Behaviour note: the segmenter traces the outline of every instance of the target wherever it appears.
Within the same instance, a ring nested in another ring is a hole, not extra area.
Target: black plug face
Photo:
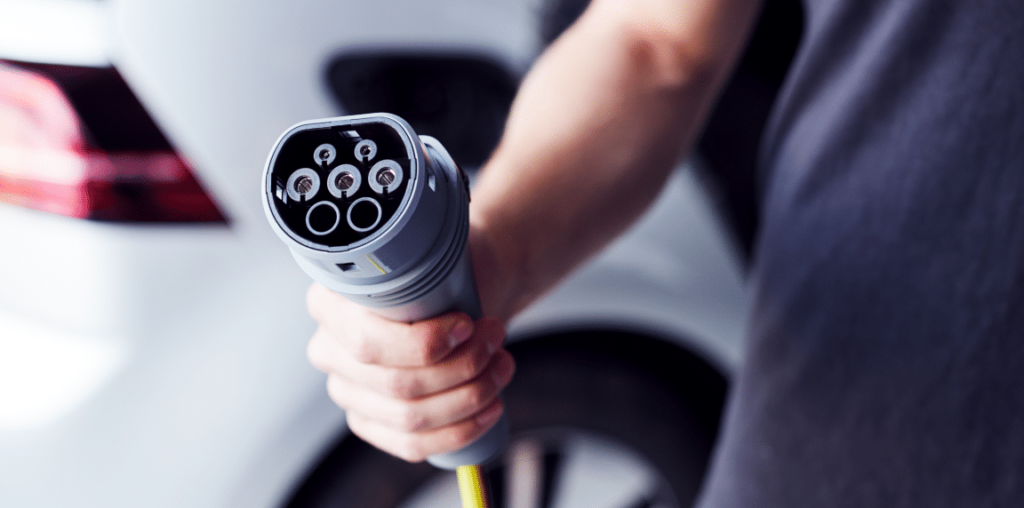
[[[411,175],[410,155],[400,133],[386,123],[364,123],[356,125],[322,127],[297,131],[282,142],[270,174],[272,205],[286,229],[310,243],[331,248],[347,247],[369,237],[382,229],[397,213],[409,186]]]

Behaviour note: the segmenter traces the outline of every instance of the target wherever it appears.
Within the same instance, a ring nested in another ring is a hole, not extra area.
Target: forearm
[[[595,0],[585,15],[541,57],[524,82],[511,112],[502,141],[475,187],[472,208],[475,254],[486,268],[477,274],[486,313],[508,319],[626,228],[650,204],[686,148],[692,144],[744,41],[757,9],[757,0],[635,1]]]

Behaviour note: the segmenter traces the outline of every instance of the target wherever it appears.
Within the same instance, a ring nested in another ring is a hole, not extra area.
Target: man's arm
[[[389,322],[319,286],[312,286],[308,298],[309,311],[321,326],[309,344],[309,358],[316,367],[328,373],[328,392],[346,410],[350,429],[371,444],[410,461],[461,448],[492,426],[503,409],[497,393],[510,381],[514,367],[511,356],[501,348],[503,323],[622,231],[650,204],[685,149],[692,144],[715,98],[746,39],[760,0],[594,0],[588,10],[537,62],[520,89],[500,145],[480,176],[472,198],[470,246],[485,317],[475,324],[464,314],[451,314],[412,324]]]
[[[693,143],[747,36],[760,3],[756,0],[595,0],[585,14],[539,59],[520,89],[500,144],[474,188],[471,217],[481,245],[474,245],[474,254],[487,248],[495,266],[478,275],[486,313],[508,320],[578,264],[623,231],[650,204],[685,150]]]

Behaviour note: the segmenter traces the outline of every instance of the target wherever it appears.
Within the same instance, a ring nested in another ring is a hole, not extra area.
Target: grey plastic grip
[[[506,415],[503,414],[496,424],[484,434],[463,448],[452,452],[430,456],[427,461],[435,467],[452,470],[464,465],[485,463],[496,456],[507,447],[509,440],[509,426]],[[451,310],[464,312],[475,320],[483,316],[473,276],[469,250],[465,248],[456,269],[462,272],[458,277],[450,277],[469,281],[457,294],[454,302],[435,302],[439,306],[443,306],[447,303]]]
[[[417,300],[400,307],[374,309],[374,312],[391,319],[406,321],[416,321],[451,311],[464,312],[475,320],[483,316],[472,271],[472,264],[469,250],[464,248],[454,270],[448,274],[445,281],[439,285],[439,289]],[[485,463],[499,454],[507,447],[509,440],[509,424],[504,413],[497,423],[483,435],[461,449],[452,452],[430,456],[427,460],[433,466],[444,469],[453,470],[463,465],[478,464]]]

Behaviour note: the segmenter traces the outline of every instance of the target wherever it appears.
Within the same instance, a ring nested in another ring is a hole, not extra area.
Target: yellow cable
[[[457,468],[456,472],[463,508],[489,508],[488,497],[485,480],[481,469],[479,465],[465,465]]]

